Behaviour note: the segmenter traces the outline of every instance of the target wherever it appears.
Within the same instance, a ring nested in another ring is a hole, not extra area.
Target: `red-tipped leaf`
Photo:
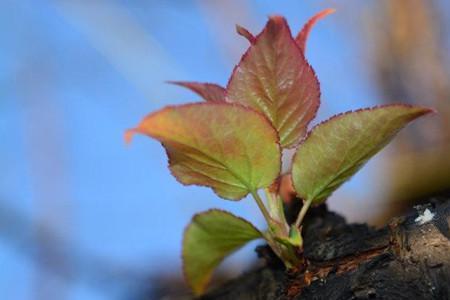
[[[270,18],[262,32],[256,37],[254,42],[243,56],[239,64],[235,67],[227,87],[227,101],[248,106],[263,113],[271,122],[279,134],[282,147],[289,148],[295,146],[304,135],[308,124],[314,117],[319,106],[320,100],[320,92],[319,83],[312,68],[307,62],[292,36],[286,21],[283,17],[275,16]]]
[[[236,32],[240,35],[246,38],[250,43],[250,44],[254,44],[255,40],[255,38],[253,34],[251,33],[245,28],[239,25],[236,25]]]
[[[188,82],[182,81],[169,81],[169,83],[184,87],[192,91],[197,94],[205,100],[211,102],[225,102],[225,96],[226,90],[222,87],[220,85],[209,83]]]
[[[181,183],[188,185],[199,185],[211,187],[222,199],[239,200],[249,193],[270,185],[279,175],[281,163],[281,153],[276,132],[264,116],[252,110],[239,105],[209,102],[167,107],[149,115],[135,128],[127,132],[128,140],[133,133],[145,134],[160,141],[166,149],[169,159],[169,166],[172,173]]]
[[[306,23],[302,29],[298,34],[295,39],[302,52],[305,53],[306,49],[306,42],[308,37],[311,30],[318,21],[331,14],[335,12],[335,10],[333,9],[325,9],[314,16]]]

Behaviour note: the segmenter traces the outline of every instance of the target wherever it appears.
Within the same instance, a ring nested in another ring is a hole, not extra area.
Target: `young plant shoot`
[[[301,231],[303,221],[309,207],[323,202],[393,138],[398,131],[413,120],[432,111],[427,108],[397,104],[362,109],[337,115],[321,123],[308,131],[308,124],[314,119],[320,103],[320,85],[314,71],[305,58],[306,39],[315,22],[334,11],[329,9],[314,16],[294,38],[285,19],[280,16],[270,17],[262,32],[255,36],[241,26],[237,26],[237,32],[248,40],[250,46],[232,73],[226,88],[215,84],[191,82],[171,82],[189,89],[198,94],[205,102],[166,107],[145,117],[136,128],[128,130],[126,136],[128,140],[136,133],[147,135],[161,142],[167,153],[170,171],[180,183],[187,185],[199,185],[209,187],[222,199],[238,201],[250,194],[258,206],[269,227],[266,231],[260,231],[249,222],[225,211],[214,209],[195,215],[185,231],[183,243],[183,263],[185,277],[195,294],[201,294],[205,289],[213,271],[222,260],[251,240],[263,238],[288,269],[300,266],[303,246]],[[275,187],[281,175],[281,158],[283,149],[292,149],[296,150],[288,173],[299,202],[303,200],[303,206],[294,224],[288,224],[284,214],[282,194]],[[265,192],[265,200],[261,199],[260,190]]]

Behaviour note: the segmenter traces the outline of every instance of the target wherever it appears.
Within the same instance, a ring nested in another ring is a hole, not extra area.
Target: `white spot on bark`
[[[422,212],[422,214],[418,216],[414,221],[420,225],[422,225],[426,223],[431,221],[434,218],[435,214],[433,213],[427,208],[426,210]]]

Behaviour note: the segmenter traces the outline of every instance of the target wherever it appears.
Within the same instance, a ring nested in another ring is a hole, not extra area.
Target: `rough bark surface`
[[[267,262],[266,266],[231,281],[202,297],[201,300],[238,299],[289,299],[293,300],[306,299],[430,299],[450,299],[450,197],[435,199],[431,203],[417,207],[409,215],[395,219],[388,225],[380,229],[375,229],[362,224],[347,224],[342,217],[329,211],[323,206],[311,210],[306,221],[304,231],[304,265],[295,272],[286,272],[267,246],[256,250]]]

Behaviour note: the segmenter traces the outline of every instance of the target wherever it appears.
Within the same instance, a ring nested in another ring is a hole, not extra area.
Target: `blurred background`
[[[245,199],[238,203],[218,199],[209,189],[181,186],[169,173],[163,147],[148,138],[137,137],[129,147],[123,141],[124,130],[133,126],[146,114],[167,105],[199,100],[197,96],[184,89],[166,84],[166,80],[208,81],[225,85],[233,67],[248,46],[247,41],[235,33],[235,23],[241,25],[258,34],[270,14],[281,14],[287,17],[294,35],[312,15],[325,8],[336,8],[337,12],[318,23],[308,40],[307,57],[321,80],[322,105],[316,122],[342,111],[381,104],[399,102],[435,107],[439,114],[418,121],[400,134],[399,138],[372,161],[329,200],[329,206],[353,221],[381,225],[416,202],[450,189],[450,3],[445,0],[300,1],[238,0],[158,1],[68,0],[64,1],[2,0],[0,5],[0,164],[2,171],[0,178],[0,294],[3,299],[172,299],[184,294],[181,273],[180,249],[183,229],[194,213],[213,207],[225,208],[263,227],[263,220],[251,199]],[[240,273],[254,263],[253,243],[232,257],[221,270],[222,278]]]

